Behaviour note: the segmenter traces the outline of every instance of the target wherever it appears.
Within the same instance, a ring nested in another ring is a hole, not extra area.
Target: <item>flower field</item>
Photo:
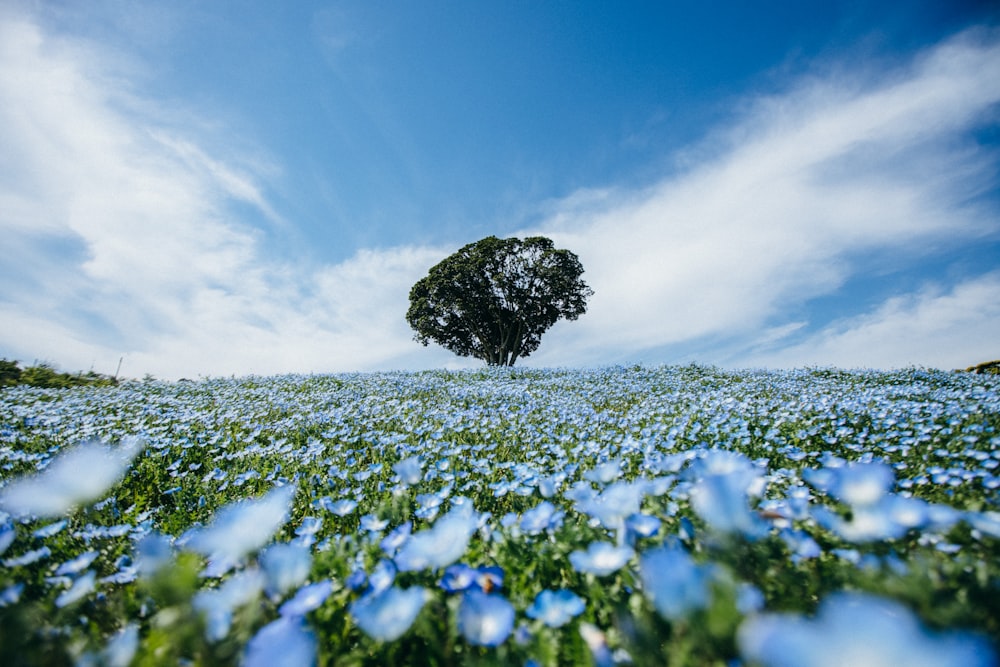
[[[226,379],[62,389],[7,388],[0,395],[0,660],[5,665],[467,665],[996,665],[1000,631],[1000,377],[935,371],[733,371],[692,366],[588,370],[495,370]]]

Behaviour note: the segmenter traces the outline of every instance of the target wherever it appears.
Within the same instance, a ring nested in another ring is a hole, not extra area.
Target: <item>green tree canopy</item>
[[[555,248],[552,241],[546,237],[513,238],[501,239],[491,236],[465,246],[430,269],[429,273],[412,287],[406,320],[416,332],[415,339],[426,346],[432,340],[460,356],[471,356],[496,366],[512,366],[518,358],[528,356],[538,348],[542,334],[561,318],[574,320],[586,312],[586,299],[594,293],[581,279],[583,268],[577,256],[569,250]]]

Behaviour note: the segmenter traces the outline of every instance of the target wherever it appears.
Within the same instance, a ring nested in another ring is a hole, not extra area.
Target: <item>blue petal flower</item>
[[[308,577],[311,569],[312,559],[309,548],[300,544],[280,543],[270,546],[260,553],[259,560],[267,579],[266,589],[269,596],[277,598],[294,588],[301,585]]]
[[[291,599],[282,604],[278,613],[283,616],[302,616],[320,607],[333,591],[333,583],[329,580],[325,580],[301,588]]]
[[[351,604],[349,610],[352,617],[359,627],[372,638],[384,641],[393,641],[403,635],[410,627],[425,603],[427,596],[425,589],[418,587],[403,589],[392,587],[381,592],[364,596]]]
[[[589,545],[586,551],[575,551],[570,554],[569,558],[575,570],[582,573],[591,573],[601,576],[609,575],[623,567],[634,555],[633,549],[629,547],[617,547],[607,542],[594,542]]]
[[[295,491],[294,485],[274,489],[259,499],[237,501],[224,507],[218,512],[210,525],[196,531],[186,543],[187,547],[205,555],[234,561],[258,549],[269,541],[277,530],[287,521]]]
[[[458,560],[466,551],[470,538],[477,529],[478,523],[475,513],[462,508],[456,508],[436,521],[432,528],[415,534],[403,545],[396,557],[395,561],[399,571],[403,572],[444,567]]]
[[[62,452],[42,471],[35,475],[11,481],[0,492],[0,508],[14,516],[58,517],[66,513],[74,506],[96,500],[121,478],[125,471],[144,446],[143,440],[127,437],[118,448],[95,442],[88,442]]]
[[[700,566],[693,561],[688,553],[681,548],[665,546],[645,553],[640,557],[640,573],[644,591],[660,614],[669,620],[677,620],[683,618],[692,612],[707,607],[710,600],[710,583],[713,573],[709,566]]]
[[[317,639],[299,617],[280,617],[257,632],[247,645],[243,663],[244,667],[307,667],[316,663]]]
[[[60,608],[71,604],[83,598],[94,590],[96,574],[92,571],[88,571],[75,580],[69,590],[65,591],[56,598],[55,605]]]
[[[465,639],[471,644],[483,646],[497,646],[503,643],[511,633],[514,627],[515,611],[512,605],[500,594],[486,594],[474,588],[464,593],[458,615],[458,628]]]
[[[585,609],[584,600],[571,591],[564,589],[556,591],[546,589],[537,595],[532,605],[526,610],[526,614],[531,618],[539,620],[549,627],[560,627],[569,622],[572,618],[581,614]]]
[[[987,667],[995,664],[996,657],[985,638],[961,633],[932,634],[923,629],[915,615],[899,603],[868,594],[852,593],[836,593],[824,599],[815,618],[810,619],[794,614],[767,614],[748,618],[740,627],[737,638],[741,654],[748,660],[770,667],[825,667],[836,664],[876,667]]]

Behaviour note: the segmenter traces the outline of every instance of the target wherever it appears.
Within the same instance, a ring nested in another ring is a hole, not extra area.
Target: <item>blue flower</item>
[[[569,558],[575,570],[584,573],[591,573],[601,576],[609,575],[623,567],[636,553],[629,547],[617,547],[607,542],[594,542],[589,545],[587,551],[575,551],[570,554]]]
[[[679,547],[665,546],[645,553],[640,557],[640,574],[644,591],[660,614],[668,620],[677,620],[685,617],[692,612],[707,607],[710,600],[710,585],[713,574],[711,567],[696,564],[687,552]]]
[[[343,499],[333,502],[328,505],[330,511],[338,516],[344,517],[354,512],[358,505],[357,501],[350,499]]]
[[[427,592],[422,587],[413,587],[406,589],[392,587],[383,591],[363,596],[350,605],[349,610],[352,617],[359,627],[372,638],[384,641],[393,641],[403,635],[410,627],[422,608],[427,598]]]
[[[57,455],[45,469],[35,475],[11,481],[0,492],[0,508],[17,517],[59,517],[75,506],[96,500],[120,479],[133,460],[144,447],[143,441],[137,438],[126,438],[118,448],[95,442],[88,442],[66,450]]]
[[[811,619],[795,614],[767,614],[748,618],[740,627],[737,638],[740,651],[745,659],[770,667],[826,667],[836,665],[865,665],[869,667],[987,667],[995,664],[995,657],[986,638],[960,633],[931,634],[921,626],[916,616],[905,607],[893,601],[867,594],[855,593],[835,593],[823,600],[815,618]]]
[[[237,501],[226,506],[218,512],[210,525],[195,532],[185,545],[189,548],[210,557],[234,561],[258,549],[270,540],[276,531],[287,521],[295,491],[294,485],[274,489],[259,499]]]
[[[472,508],[458,507],[438,519],[431,528],[412,535],[401,547],[395,559],[399,571],[403,572],[444,567],[458,560],[465,552],[471,537],[478,527],[478,520]]]
[[[93,571],[88,571],[75,580],[69,590],[65,591],[56,598],[55,605],[60,608],[71,604],[81,599],[93,591],[95,587],[95,580],[96,576]]]
[[[319,608],[333,591],[333,584],[329,579],[305,586],[298,590],[294,597],[282,604],[278,613],[283,616],[303,616],[309,612]]]
[[[270,546],[262,552],[259,557],[261,566],[267,578],[266,588],[268,595],[274,599],[305,582],[309,575],[312,563],[311,553],[308,547],[299,544],[279,543]]]
[[[520,523],[520,527],[523,532],[529,535],[536,535],[544,531],[558,528],[561,524],[565,513],[557,510],[555,506],[549,501],[542,501],[540,504],[524,513]]]
[[[388,520],[382,519],[373,514],[366,514],[361,517],[360,522],[360,528],[366,532],[377,533],[385,529],[388,525]]]
[[[421,481],[423,474],[419,456],[412,456],[394,464],[393,469],[400,479],[400,482],[405,486],[413,486],[417,484]]]
[[[282,617],[265,626],[248,642],[243,663],[244,667],[307,667],[316,663],[317,640],[312,631],[307,628],[300,617]]]
[[[691,508],[714,530],[721,533],[739,533],[751,539],[765,535],[769,527],[749,505],[749,494],[756,491],[762,480],[759,472],[750,460],[741,454],[712,450],[690,471],[698,475],[690,491]]]
[[[554,628],[563,626],[576,616],[580,615],[585,609],[584,600],[571,591],[564,589],[555,591],[546,589],[537,595],[532,605],[526,610],[526,614],[531,618],[542,621],[545,625]]]
[[[487,594],[475,589],[470,589],[463,596],[458,615],[458,629],[469,643],[481,646],[497,646],[503,643],[513,630],[515,615],[514,607],[500,594]]]
[[[206,625],[205,629],[207,638],[212,641],[221,641],[228,633],[231,625],[232,615],[236,609],[253,601],[261,594],[265,581],[263,576],[257,569],[248,569],[231,577],[217,588],[201,590],[194,597],[192,603],[195,609],[203,614]]]
[[[57,576],[77,574],[88,568],[91,564],[99,555],[99,551],[88,551],[81,554],[75,558],[63,563],[56,569],[55,574]]]
[[[463,591],[475,587],[484,592],[490,592],[502,587],[504,575],[502,568],[495,566],[485,566],[474,568],[464,564],[458,564],[447,567],[439,584],[445,592],[453,593]]]
[[[389,557],[395,556],[399,548],[402,546],[412,533],[412,522],[408,521],[391,531],[381,542],[380,545],[381,550]]]

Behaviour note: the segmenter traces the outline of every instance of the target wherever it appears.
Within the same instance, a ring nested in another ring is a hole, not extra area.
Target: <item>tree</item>
[[[484,360],[490,366],[512,366],[518,358],[528,356],[538,348],[542,334],[561,318],[575,320],[586,311],[586,299],[594,293],[580,278],[583,269],[577,256],[569,250],[554,248],[553,242],[546,237],[513,238],[501,239],[491,236],[465,246],[430,269],[429,273],[412,287],[406,320],[416,332],[415,339],[426,346],[432,340],[460,356],[469,356]]]

